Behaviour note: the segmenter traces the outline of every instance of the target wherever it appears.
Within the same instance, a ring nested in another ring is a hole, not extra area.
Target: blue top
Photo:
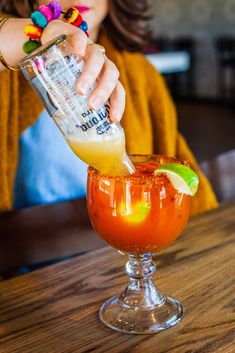
[[[41,204],[51,203],[79,197],[84,197],[86,194],[87,170],[87,165],[83,162],[75,155],[67,144],[61,133],[46,111],[44,110],[36,122],[25,131],[20,138],[19,143],[19,161],[15,184],[15,197],[14,208],[21,208]]]

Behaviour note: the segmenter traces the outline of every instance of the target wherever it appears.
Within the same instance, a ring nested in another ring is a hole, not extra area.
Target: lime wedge
[[[154,172],[154,176],[158,175],[163,174],[167,177],[173,186],[178,192],[193,196],[196,194],[198,188],[199,180],[197,174],[191,169],[181,164],[175,163],[169,163],[171,164],[162,165],[157,168]]]

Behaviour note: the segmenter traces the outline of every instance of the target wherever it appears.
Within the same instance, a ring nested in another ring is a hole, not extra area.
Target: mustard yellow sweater
[[[125,51],[120,53],[112,44],[104,33],[100,38],[100,42],[106,49],[107,55],[116,65],[120,72],[120,79],[126,91],[126,108],[122,121],[122,125],[125,129],[127,149],[128,153],[154,153],[180,157],[190,161],[192,168],[199,174],[200,182],[199,190],[192,202],[192,215],[217,207],[217,201],[210,185],[205,177],[199,169],[194,157],[182,135],[177,131],[177,120],[175,108],[162,77],[157,72],[146,60],[142,55]],[[35,122],[43,107],[21,73],[5,71],[0,73],[0,99],[1,103],[0,116],[0,211],[12,209],[13,200],[13,190],[18,158],[18,138],[26,128]]]

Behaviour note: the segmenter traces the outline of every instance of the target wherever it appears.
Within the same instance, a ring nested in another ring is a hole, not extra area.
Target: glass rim
[[[178,163],[188,167],[190,167],[190,164],[188,160],[185,160],[177,157],[165,155],[155,154],[131,154],[127,156],[131,158],[132,163],[134,158],[146,158],[143,162],[147,163],[148,161],[157,162],[157,158],[160,162],[161,159],[166,159],[166,163],[163,164],[167,164],[167,162],[171,163]],[[140,176],[136,176],[135,174],[121,175],[116,176],[106,175],[101,173],[96,169],[93,167],[89,166],[88,169],[88,176],[91,175],[98,178],[101,177],[112,180],[129,181],[137,180],[141,178]],[[146,181],[151,180],[153,177],[156,178],[156,176],[152,175],[149,176],[145,178]]]
[[[46,52],[49,49],[62,43],[67,40],[67,36],[66,34],[62,34],[45,44],[41,46],[30,54],[29,54],[21,60],[19,64],[21,68],[26,66],[30,63],[36,59],[36,57],[40,56]]]

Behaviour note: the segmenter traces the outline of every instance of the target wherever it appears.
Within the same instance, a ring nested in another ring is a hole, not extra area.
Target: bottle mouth
[[[59,45],[65,41],[67,40],[67,35],[63,34],[57,37],[35,50],[33,52],[22,59],[19,64],[21,68],[23,68],[33,61],[39,56],[43,55],[46,52],[51,48]]]

